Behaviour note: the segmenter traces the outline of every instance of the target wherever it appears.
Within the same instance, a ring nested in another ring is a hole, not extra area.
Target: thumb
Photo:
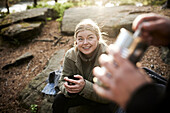
[[[80,75],[74,75],[75,78],[81,79],[84,78]]]

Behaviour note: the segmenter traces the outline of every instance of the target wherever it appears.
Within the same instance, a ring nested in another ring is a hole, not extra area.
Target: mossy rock
[[[1,19],[0,20],[0,29],[1,29],[10,25],[14,23],[20,22],[23,21],[33,21],[31,20],[38,21],[46,21],[47,16],[49,16],[49,12],[51,15],[50,11],[52,11],[48,8],[37,8],[35,9],[31,9],[21,12],[14,13],[10,14],[5,17]]]
[[[17,41],[17,42],[30,40],[31,39],[38,35],[40,32],[44,23],[42,22],[34,22],[30,23],[26,22],[22,22],[20,23],[14,24],[8,27],[6,27],[2,29],[1,28],[0,34],[3,38],[4,40],[11,41]]]

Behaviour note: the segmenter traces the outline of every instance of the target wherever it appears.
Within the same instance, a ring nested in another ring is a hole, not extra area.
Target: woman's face
[[[92,54],[94,50],[95,50],[97,46],[99,41],[96,35],[94,34],[96,33],[94,33],[89,30],[83,30],[85,31],[81,31],[78,33],[76,38],[77,46],[79,50],[80,51],[84,54],[88,56],[86,57],[90,57],[94,54]]]

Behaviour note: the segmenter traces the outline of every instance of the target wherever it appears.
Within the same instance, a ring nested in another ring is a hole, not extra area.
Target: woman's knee
[[[52,107],[53,109],[53,113],[67,113],[67,109],[68,109],[66,105],[67,105],[67,99],[64,94],[60,93],[61,94],[57,94],[54,100]]]
[[[57,94],[54,100],[53,105],[54,107],[54,105],[58,105],[65,104],[66,100],[66,98],[64,94],[60,93],[61,94]]]

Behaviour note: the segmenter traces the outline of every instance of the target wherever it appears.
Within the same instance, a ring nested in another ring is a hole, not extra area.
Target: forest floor
[[[42,72],[42,71],[45,67],[48,61],[55,52],[61,48],[68,48],[72,46],[73,42],[73,37],[71,36],[62,36],[60,32],[60,23],[54,20],[52,21],[48,21],[44,27],[43,28],[41,33],[37,38],[26,44],[15,47],[10,45],[6,43],[1,45],[0,50],[0,90],[0,112],[4,113],[9,112],[11,112],[10,113],[14,111],[18,113],[19,111],[23,112],[23,111],[27,112],[28,110],[21,107],[19,102],[17,98],[18,98],[18,95],[27,84],[38,74]],[[27,52],[28,52],[32,53],[34,57],[29,64],[29,68],[28,69],[28,64],[23,64],[16,67],[13,67],[6,70],[1,70],[4,65],[8,64],[17,58],[22,55]],[[56,38],[61,38],[59,37],[63,37],[57,45],[54,44]],[[69,43],[68,41],[67,45],[60,43],[64,40],[68,40],[69,38]],[[54,40],[52,41],[37,41],[39,40]]]
[[[45,26],[44,26],[40,35],[29,43],[19,46],[12,46],[6,43],[2,43],[0,47],[0,112],[3,113],[9,113],[13,112],[18,113],[30,112],[30,110],[22,108],[19,101],[18,100],[18,95],[31,80],[44,69],[48,61],[55,52],[61,48],[69,48],[73,46],[73,36],[63,36],[60,32],[60,23],[54,20],[50,21],[49,20]],[[162,61],[161,63],[159,52],[159,48],[151,47],[149,51],[145,56],[145,57],[141,62],[144,66],[149,67],[152,65],[160,65],[159,70],[161,74],[161,70],[165,70],[161,67]],[[31,62],[28,69],[28,64],[23,64],[16,67],[13,67],[6,70],[2,70],[2,67],[7,64],[8,64],[17,58],[22,55],[27,52],[28,52],[32,53],[34,57],[31,61]],[[111,44],[114,40],[110,38],[106,37],[103,38],[105,39],[107,44]],[[150,63],[147,59],[151,59],[155,55],[156,59],[159,59],[155,62]],[[63,37],[61,41],[56,45],[54,44],[55,42],[56,37],[58,38]],[[54,40],[52,41],[35,41],[41,39],[45,39]],[[70,41],[66,44],[61,42],[65,40],[69,40]]]

